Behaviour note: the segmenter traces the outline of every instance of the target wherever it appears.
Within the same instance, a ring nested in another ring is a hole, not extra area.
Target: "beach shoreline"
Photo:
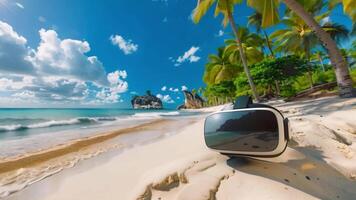
[[[341,99],[336,97],[294,102],[269,102],[278,109],[291,121],[291,140],[287,149],[280,157],[269,159],[239,158],[230,158],[210,150],[205,146],[202,132],[204,115],[197,117],[195,121],[175,128],[177,133],[157,140],[118,152],[117,149],[78,163],[77,165],[33,184],[5,198],[9,200],[34,199],[56,200],[71,199],[100,199],[109,200],[118,198],[132,200],[157,199],[237,199],[353,199],[356,195],[354,189],[356,185],[355,175],[356,171],[356,137],[353,117],[356,113],[356,99]],[[216,111],[227,105],[213,108],[208,108],[209,112]],[[250,187],[255,187],[253,194]],[[159,122],[156,126],[163,126]]]
[[[26,167],[30,167],[37,164],[50,160],[50,159],[59,157],[70,153],[77,152],[83,149],[106,141],[118,136],[122,134],[126,134],[137,131],[142,130],[150,126],[155,126],[164,124],[168,120],[159,119],[154,121],[127,128],[120,129],[116,131],[112,131],[105,133],[100,133],[94,136],[87,137],[74,140],[70,141],[67,143],[58,145],[54,147],[44,150],[23,155],[20,155],[13,158],[12,157],[3,159],[0,162],[0,174]]]
[[[6,158],[0,159],[0,197],[5,197],[49,176],[58,173],[64,169],[73,167],[81,161],[91,158],[115,149],[122,149],[133,148],[117,140],[121,136],[135,134],[139,136],[148,133],[155,131],[156,138],[146,138],[147,141],[141,140],[145,143],[161,139],[170,132],[174,132],[168,128],[170,127],[179,126],[180,123],[185,125],[193,123],[195,120],[194,118],[182,119],[175,119],[177,120],[160,118],[161,119],[154,119],[147,122],[129,126],[115,130],[111,130],[106,132],[99,132],[95,135],[71,140],[65,143],[56,145],[46,149]]]

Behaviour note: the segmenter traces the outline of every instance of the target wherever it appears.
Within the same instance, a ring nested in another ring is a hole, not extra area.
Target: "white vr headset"
[[[206,145],[211,149],[218,152],[232,156],[272,157],[278,156],[284,152],[287,146],[289,140],[288,123],[288,119],[283,117],[282,113],[275,108],[262,104],[253,104],[250,96],[242,96],[236,99],[233,110],[228,110],[216,112],[206,117],[204,128],[204,136]]]

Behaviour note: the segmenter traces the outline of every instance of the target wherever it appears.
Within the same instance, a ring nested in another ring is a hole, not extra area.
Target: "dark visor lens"
[[[225,112],[213,114],[206,119],[205,126],[205,140],[208,147],[219,150],[236,151],[259,152],[266,152],[273,151],[278,145],[279,134],[278,133],[278,123],[275,114],[270,111],[264,110],[254,110],[248,111]]]

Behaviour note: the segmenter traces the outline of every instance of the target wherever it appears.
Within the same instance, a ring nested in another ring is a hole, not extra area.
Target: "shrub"
[[[350,74],[353,81],[353,86],[356,87],[356,68],[354,68],[350,70]]]
[[[335,73],[333,69],[330,69],[324,72],[320,70],[315,71],[313,75],[313,80],[315,84],[320,84],[332,82],[336,81],[336,78]]]

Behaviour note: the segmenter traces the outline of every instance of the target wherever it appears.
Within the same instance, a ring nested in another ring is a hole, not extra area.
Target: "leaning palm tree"
[[[213,4],[216,3],[215,12],[215,16],[219,15],[221,13],[224,17],[223,22],[223,26],[226,27],[228,23],[229,23],[234,33],[236,41],[239,46],[239,52],[243,67],[246,75],[248,79],[249,84],[251,88],[252,93],[255,99],[259,102],[260,98],[256,90],[256,88],[250,73],[247,62],[245,53],[241,43],[241,41],[238,35],[238,28],[233,17],[234,5],[238,3],[242,3],[243,0],[198,0],[198,2],[197,6],[194,10],[192,16],[193,22],[198,23],[201,19],[206,13]]]
[[[278,30],[272,33],[271,38],[275,38],[278,46],[275,50],[297,53],[305,57],[309,62],[311,59],[311,55],[312,49],[319,45],[319,41],[316,35],[310,27],[298,16],[291,13],[286,17],[281,22],[286,25],[286,28]],[[322,25],[322,29],[326,32],[336,41],[341,41],[348,37],[348,32],[347,28],[341,25],[335,23],[327,22]],[[319,23],[329,14],[328,12],[315,16],[316,21]],[[313,85],[312,72],[311,68],[308,72],[309,80],[312,88]]]
[[[218,84],[223,81],[229,81],[233,80],[236,76],[239,71],[240,71],[237,65],[230,62],[228,54],[224,54],[225,50],[225,48],[220,48],[218,49],[218,53],[217,55],[213,54],[209,55],[208,58],[208,62],[205,66],[205,71],[203,77],[203,81],[208,85]]]
[[[342,97],[352,97],[355,95],[353,91],[352,82],[349,71],[347,62],[344,59],[339,48],[336,43],[332,38],[321,26],[307,10],[296,0],[282,0],[290,10],[299,16],[311,29],[316,35],[326,49],[327,49],[330,60],[334,67],[337,81],[339,89],[339,95]],[[262,27],[267,27],[274,24],[278,23],[279,19],[278,12],[279,0],[263,0],[259,1],[253,0],[247,0],[248,5],[254,8],[262,14]],[[355,3],[354,4],[355,0],[345,0],[341,3],[343,3],[344,11],[349,14],[352,19],[356,16],[354,7]],[[313,0],[308,1],[302,1],[305,3],[313,2]],[[337,2],[342,2],[339,0],[336,0]]]

